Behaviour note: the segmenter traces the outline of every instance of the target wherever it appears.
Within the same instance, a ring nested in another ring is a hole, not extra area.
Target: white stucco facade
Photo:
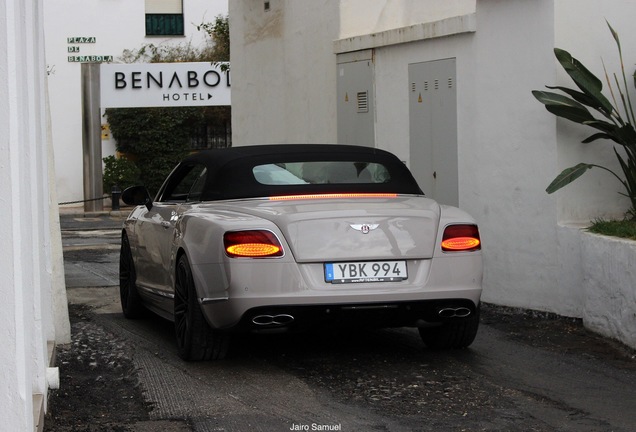
[[[4,213],[0,242],[5,257],[0,261],[0,329],[0,407],[1,429],[9,431],[41,431],[47,406],[48,389],[59,384],[59,371],[50,365],[54,345],[70,343],[71,338],[65,287],[58,202],[83,198],[81,126],[80,62],[68,62],[69,47],[79,45],[81,51],[74,54],[118,57],[125,48],[134,49],[151,42],[156,45],[168,43],[164,38],[145,38],[144,33],[144,2],[112,1],[102,2],[20,0],[5,0],[0,4],[0,24],[4,30],[0,35],[0,139],[0,200]],[[227,0],[185,2],[186,34],[178,42],[199,43],[205,36],[193,27],[227,12]],[[95,42],[68,42],[69,37],[93,37]],[[104,143],[104,155],[115,150]]]
[[[307,1],[270,1],[271,9],[265,10],[263,1],[245,2],[230,2],[231,47],[238,47],[239,53],[231,56],[232,72],[232,105],[238,99],[243,109],[232,113],[232,121],[242,125],[239,129],[233,127],[233,144],[297,142],[301,143],[312,142],[332,143],[336,141],[335,68],[336,57],[330,43],[339,32],[338,3],[330,0]],[[239,74],[241,84],[237,87],[234,82],[234,73]]]
[[[46,406],[46,397],[49,385],[47,376],[54,380],[57,372],[49,368],[49,347],[53,342],[70,343],[70,331],[63,280],[61,241],[52,171],[53,152],[50,143],[49,113],[47,101],[42,2],[38,0],[5,0],[0,7],[0,24],[4,30],[0,36],[0,112],[0,203],[4,211],[0,237],[3,258],[0,262],[0,290],[2,297],[0,304],[0,407],[1,429],[9,431],[34,431],[41,422]]]
[[[636,3],[626,0],[595,1],[591,0],[562,0],[555,2],[555,46],[567,50],[600,78],[602,77],[606,96],[610,97],[604,77],[603,62],[609,74],[620,73],[620,62],[615,42],[605,22],[606,19],[616,31],[621,39],[625,66],[629,89],[634,101],[634,88],[632,76],[636,65],[636,33],[629,21],[636,11]],[[559,222],[576,222],[589,220],[598,217],[620,217],[629,206],[629,200],[618,195],[622,187],[612,175],[599,169],[594,169],[558,194],[557,205]],[[607,167],[622,176],[619,165],[608,141],[599,141],[589,144],[580,144],[581,141],[592,134],[593,130],[559,120],[557,124],[558,140],[558,160],[560,168],[568,167],[580,162],[596,163]],[[558,84],[572,86],[569,79],[559,67],[557,79]],[[572,19],[572,13],[576,13],[576,19]],[[615,96],[619,96],[614,85]]]
[[[265,11],[262,2],[242,1],[230,2],[230,25],[232,32],[233,114],[234,145],[262,142],[334,142],[337,138],[336,63],[338,56],[372,49],[373,81],[375,96],[375,142],[370,144],[393,152],[409,165],[409,64],[452,58],[456,59],[457,95],[457,138],[459,185],[459,205],[478,219],[484,245],[485,274],[483,299],[494,303],[544,310],[570,316],[582,316],[584,306],[579,231],[566,224],[587,222],[597,217],[620,216],[628,209],[628,202],[619,196],[620,185],[610,174],[594,169],[576,182],[551,196],[544,189],[561,170],[580,162],[599,163],[616,169],[614,152],[606,142],[584,146],[577,143],[593,132],[554,118],[530,93],[547,85],[574,86],[553,57],[554,46],[568,50],[602,77],[601,56],[610,71],[617,65],[614,42],[604,20],[610,21],[622,39],[628,78],[632,75],[635,62],[636,33],[628,21],[636,11],[636,3],[616,0],[529,0],[403,1],[325,0],[321,1],[273,0]],[[309,20],[302,13],[316,6]]]
[[[340,26],[339,39],[377,33],[418,24],[436,22],[452,17],[467,15],[475,12],[475,0],[448,0],[441,2],[437,0],[388,0],[371,2],[363,0],[348,0],[340,2]]]
[[[124,50],[137,50],[148,44],[158,46],[191,44],[200,47],[207,37],[203,31],[197,30],[196,25],[213,21],[217,15],[227,15],[227,0],[183,0],[184,36],[145,36],[145,2],[124,0],[95,1],[71,0],[49,0],[44,2],[47,66],[49,74],[53,141],[56,153],[57,190],[59,202],[70,202],[84,199],[83,181],[82,130],[80,62],[69,62],[68,56],[113,56],[114,62],[119,62]],[[102,153],[104,157],[115,153],[115,146],[112,139],[103,141]],[[69,43],[68,38],[95,38],[93,42]],[[68,52],[76,46],[80,52]]]

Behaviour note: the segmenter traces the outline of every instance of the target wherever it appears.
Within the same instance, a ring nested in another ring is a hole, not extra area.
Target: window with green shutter
[[[145,0],[145,30],[147,36],[180,36],[184,35],[184,28],[183,5],[182,0]]]
[[[145,26],[146,30],[146,35],[184,35],[184,25],[183,14],[146,14],[146,22]]]

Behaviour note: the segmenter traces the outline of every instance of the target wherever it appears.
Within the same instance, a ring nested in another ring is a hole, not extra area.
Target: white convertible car
[[[289,145],[239,147],[198,152],[184,159],[168,177],[153,201],[144,187],[131,187],[122,194],[123,202],[136,206],[123,225],[120,261],[120,292],[124,316],[135,319],[148,310],[175,322],[178,353],[185,360],[221,359],[227,351],[229,338],[234,331],[275,332],[339,326],[417,327],[424,343],[431,348],[464,348],[472,343],[478,330],[482,275],[481,243],[476,221],[461,209],[442,205],[425,197],[407,167],[393,154],[374,148],[339,145]]]

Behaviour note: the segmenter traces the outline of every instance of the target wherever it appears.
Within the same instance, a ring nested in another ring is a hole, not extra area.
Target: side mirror
[[[126,189],[122,192],[121,197],[122,201],[126,204],[135,206],[140,205],[145,205],[148,210],[152,210],[152,199],[149,194],[148,190],[143,186],[133,186]]]

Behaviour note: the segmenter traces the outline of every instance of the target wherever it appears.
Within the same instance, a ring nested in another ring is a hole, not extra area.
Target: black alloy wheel
[[[146,311],[138,292],[136,284],[136,272],[133,259],[129,241],[127,235],[123,232],[121,244],[119,266],[119,277],[120,299],[123,313],[126,318],[133,319],[143,317]]]
[[[183,254],[178,261],[176,271],[174,305],[174,317],[178,354],[184,360],[190,361],[211,360],[218,360],[225,357],[229,344],[229,334],[214,330],[210,327],[202,313],[198,300],[190,265],[187,257]]]

